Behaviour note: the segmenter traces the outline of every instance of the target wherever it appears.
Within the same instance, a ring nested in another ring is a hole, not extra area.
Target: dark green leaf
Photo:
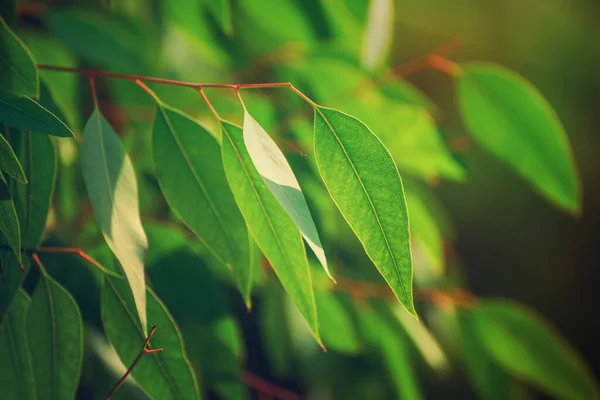
[[[32,357],[32,362],[36,391],[39,399],[73,399],[78,386],[83,357],[83,330],[81,316],[76,303],[70,294],[50,277],[43,273],[34,292],[31,304],[28,309],[26,324],[27,340]]]
[[[1,133],[0,136],[0,169],[4,170],[8,175],[22,183],[27,183],[26,177],[22,167],[13,150],[13,149]]]
[[[151,324],[155,324],[157,328],[150,343],[152,348],[163,348],[162,352],[144,355],[131,374],[140,385],[153,399],[199,399],[199,389],[184,349],[181,335],[173,319],[163,304],[152,292],[148,290],[148,319]],[[135,306],[130,288],[125,281],[106,276],[101,295],[103,324],[110,342],[117,352],[122,362],[127,366],[131,365],[145,340],[145,334],[135,315]]]
[[[572,213],[579,213],[581,205],[582,196],[579,178],[573,158],[572,151],[565,131],[554,110],[532,84],[514,73],[499,66],[473,63],[465,65],[458,79],[458,95],[461,112],[471,134],[485,149],[510,165],[519,174],[551,201],[561,208]]]
[[[168,203],[181,219],[209,250],[225,265],[232,271],[245,302],[250,308],[250,297],[253,274],[250,268],[249,240],[245,222],[238,209],[226,179],[218,143],[205,128],[186,115],[164,104],[160,104],[153,127],[153,157],[158,181]]]
[[[514,303],[496,300],[480,301],[474,311],[474,321],[476,335],[490,356],[510,373],[537,386],[551,395],[564,399],[600,399],[600,391],[598,384],[585,362],[572,346],[568,343],[540,316],[532,311]]]
[[[20,262],[21,258],[21,236],[18,217],[16,212],[14,203],[10,191],[8,182],[5,179],[2,173],[0,171],[0,232],[11,248]]]
[[[227,178],[238,206],[256,242],[308,324],[317,341],[321,343],[318,328],[317,313],[311,276],[302,238],[292,219],[281,206],[265,184],[262,178],[254,166],[244,144],[242,128],[223,121],[222,153],[223,161]]]
[[[138,201],[137,183],[132,163],[116,133],[99,111],[95,109],[85,127],[82,148],[82,173],[97,221],[107,243],[119,261],[131,286],[135,300],[136,307],[144,332],[147,328],[146,317],[146,287],[144,273],[144,260],[147,249],[147,239],[141,223]]]
[[[36,398],[32,369],[32,361],[26,340],[25,321],[27,310],[31,302],[25,291],[19,290],[16,295],[7,313],[2,320],[0,327],[0,358],[3,362],[0,365],[0,385],[3,399],[10,400],[35,400]]]
[[[329,277],[333,280],[327,265],[326,257],[317,231],[300,185],[284,155],[277,145],[252,116],[245,110],[244,117],[244,143],[255,167],[269,190],[292,219],[309,246],[314,253]]]
[[[0,318],[2,318],[6,313],[24,280],[29,267],[29,260],[27,255],[23,255],[22,264],[13,252],[7,251],[2,251],[0,254],[0,265],[4,281],[0,283]],[[0,243],[4,244],[5,240],[0,235]],[[25,266],[25,271],[21,270],[21,265]]]
[[[66,124],[49,111],[32,99],[27,97],[20,97],[7,93],[0,92],[0,122],[12,127],[62,137],[75,137],[74,133],[68,128]]]
[[[363,245],[367,253],[400,301],[410,313],[416,316],[413,302],[412,287],[412,266],[408,217],[401,179],[394,161],[381,141],[359,120],[335,110],[319,107],[315,109],[315,155],[322,178],[332,198]]]
[[[2,17],[0,17],[0,90],[7,91],[17,95],[23,95],[37,97],[39,90],[39,79],[37,69],[31,53],[20,38],[10,29]]]

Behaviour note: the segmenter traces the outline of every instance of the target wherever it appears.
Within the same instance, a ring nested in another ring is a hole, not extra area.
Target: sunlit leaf
[[[0,134],[0,168],[13,178],[17,180],[22,183],[27,183],[26,177],[22,167],[10,144],[6,140],[2,134]]]
[[[412,266],[408,217],[402,184],[397,168],[388,151],[378,138],[359,120],[335,110],[319,107],[315,111],[315,154],[322,178],[337,206],[362,243],[366,252],[392,289],[395,295],[410,313],[416,316],[413,302],[412,287]]]
[[[0,123],[4,123],[8,126],[61,137],[74,137],[74,133],[58,118],[31,98],[14,96],[8,93],[0,92]]]
[[[277,145],[252,116],[246,111],[244,115],[244,143],[256,169],[261,176],[266,186],[292,219],[330,278],[333,279],[327,265],[326,257],[317,231],[300,185],[284,155]]]
[[[534,187],[559,207],[572,213],[580,212],[582,195],[579,179],[568,138],[560,121],[555,112],[546,100],[531,83],[512,72],[499,66],[473,63],[465,65],[458,79],[458,95],[461,112],[469,131],[482,147],[508,164]]]
[[[78,307],[71,295],[53,279],[42,272],[42,276],[35,289],[27,314],[26,326],[28,347],[32,355],[33,373],[37,395],[39,399],[69,399],[74,398],[78,386],[83,357],[83,329],[81,316]]]
[[[383,64],[390,52],[393,43],[394,29],[394,17],[395,13],[394,6],[394,0],[371,0],[368,12],[367,22],[364,33],[361,60],[364,67],[369,70],[375,69]]]
[[[0,365],[0,386],[2,389],[2,397],[8,400],[35,400],[36,398],[32,369],[32,359],[27,345],[25,323],[27,310],[31,302],[25,291],[19,290],[16,295],[7,313],[2,320],[0,324],[0,359],[3,361]]]
[[[320,344],[320,337],[318,331],[317,313],[311,275],[306,256],[302,238],[292,219],[282,207],[267,187],[262,178],[254,166],[244,144],[242,128],[223,121],[222,153],[223,161],[227,178],[239,208],[256,242],[310,327],[315,338]]]
[[[9,184],[0,171],[0,232],[2,236],[8,243],[10,247],[19,260],[21,260],[21,237],[18,217],[16,212],[14,203],[10,193]]]
[[[131,286],[135,300],[136,307],[144,332],[146,329],[146,287],[144,275],[144,260],[147,249],[147,239],[141,223],[138,202],[137,183],[133,166],[116,133],[97,108],[96,108],[85,126],[82,148],[82,173],[96,219],[107,243],[119,261]]]
[[[513,303],[496,300],[480,301],[474,311],[475,332],[478,339],[492,358],[510,373],[537,386],[551,395],[564,399],[600,399],[600,390],[597,382],[583,359],[543,318],[531,310]]]
[[[147,393],[153,398],[160,399],[199,399],[199,389],[184,349],[180,332],[168,311],[162,303],[152,292],[148,290],[148,319],[151,324],[155,324],[157,328],[150,343],[152,348],[163,348],[162,352],[145,355],[139,362],[131,374],[143,389]],[[111,344],[115,349],[124,365],[130,365],[138,354],[145,339],[145,334],[135,316],[135,307],[132,294],[130,289],[125,281],[106,276],[101,295],[103,323],[107,336]]]
[[[37,69],[31,53],[20,38],[10,29],[2,17],[0,15],[0,66],[0,90],[7,91],[17,95],[24,95],[37,97],[39,89],[39,81]]]
[[[239,288],[248,307],[250,306],[250,295],[253,276],[251,269],[248,234],[245,222],[238,209],[226,179],[219,145],[204,127],[186,115],[164,104],[159,104],[153,128],[153,157],[158,181],[168,203],[181,219],[209,250],[225,265],[232,271]]]

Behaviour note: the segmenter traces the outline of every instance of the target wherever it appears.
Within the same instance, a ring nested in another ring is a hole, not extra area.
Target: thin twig
[[[154,349],[148,349],[147,347],[149,344],[150,340],[156,329],[156,325],[153,325],[147,336],[145,340],[142,348],[130,366],[125,373],[121,378],[110,391],[104,400],[110,400],[110,397],[117,391],[120,386],[122,386],[131,373],[133,369],[145,354],[157,353],[162,351],[162,348]]]
[[[251,373],[246,371],[243,376],[243,381],[250,387],[256,390],[260,393],[275,398],[282,400],[298,400],[302,398],[301,396],[297,394],[286,389],[276,385],[262,378]]]

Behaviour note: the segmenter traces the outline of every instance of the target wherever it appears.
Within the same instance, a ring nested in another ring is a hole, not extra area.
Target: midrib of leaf
[[[31,88],[25,77],[22,75],[20,71],[16,69],[9,63],[3,58],[0,58],[0,61],[2,61],[2,64],[6,66],[9,70],[10,69],[12,73],[18,77],[24,85],[25,87],[31,89]]]
[[[141,338],[145,337],[144,333],[136,323],[136,319],[131,312],[127,306],[127,304],[108,277],[105,277],[105,280],[109,285],[112,291],[115,295],[133,324],[135,329],[139,333]],[[157,353],[153,353],[149,355],[152,356],[160,370],[162,374],[166,379],[169,386],[172,392],[178,399],[182,399],[172,377],[168,373],[161,360]]]
[[[384,239],[385,243],[394,265],[394,270],[399,281],[402,291],[404,297],[410,299],[405,288],[405,283],[401,276],[397,262],[393,253],[386,234],[381,223],[379,216],[359,174],[351,158],[340,139],[326,117],[324,115],[316,106],[315,109],[321,116],[336,139],[340,147],[343,151],[354,173],[362,188],[365,195],[368,200],[371,207],[370,208],[377,221],[381,234]],[[357,235],[357,236],[362,243],[362,239]],[[386,280],[388,279],[384,276]]]
[[[51,322],[51,328],[52,332],[51,339],[51,348],[52,370],[51,374],[52,382],[52,387],[56,389],[57,399],[59,399],[60,389],[60,385],[56,385],[57,364],[58,364],[57,356],[58,352],[58,345],[56,327],[56,317],[54,308],[53,299],[50,288],[48,284],[48,277],[44,276],[43,279],[43,283],[46,289],[48,297],[49,307],[49,311]],[[53,395],[55,390],[52,390]]]
[[[279,248],[290,271],[293,271],[292,265],[277,233],[268,214],[261,197],[255,186],[236,146],[231,138],[225,127],[222,129],[235,152],[235,153],[255,195],[266,219],[269,225],[271,231],[277,242]],[[313,306],[311,307],[316,317],[316,315],[316,306],[314,292],[310,290]],[[296,279],[294,279],[293,282],[296,290],[300,293],[301,289]],[[315,323],[315,331],[318,332],[318,325],[317,318],[315,318],[314,325]],[[312,278],[309,271],[309,284],[312,289]],[[303,241],[301,242],[303,247],[304,247]]]
[[[32,207],[31,190],[33,183],[33,171],[31,167],[32,163],[32,159],[30,139],[30,132],[25,132],[25,159],[26,163],[25,168],[27,170],[29,177],[26,174],[26,179],[28,178],[29,183],[25,188],[25,197],[27,211],[26,220],[26,230],[25,239],[23,247],[28,247],[30,230],[31,218]],[[34,245],[37,247],[38,242]]]
[[[22,369],[20,361],[17,353],[16,346],[11,326],[10,318],[6,318],[3,322],[3,329],[6,333],[9,341],[11,353],[11,357],[16,367],[15,370],[17,376],[19,391],[23,395],[23,399],[25,399],[26,392],[22,384],[23,382]]]
[[[501,96],[494,96],[495,92],[491,89],[479,84],[476,78],[470,78],[472,86],[480,93],[482,97],[487,98],[491,104],[495,104],[500,103],[504,107],[510,110],[515,115],[519,115],[512,107],[510,103],[494,100],[501,98]],[[548,157],[545,146],[541,146],[542,151],[533,143],[526,139],[527,147],[534,153],[542,153],[549,159],[553,159],[553,156]],[[507,122],[513,130],[519,132],[521,129],[515,126],[511,118],[503,118],[496,112],[492,113],[495,123],[499,120],[503,120]],[[554,178],[556,174],[556,170],[554,170],[554,174],[550,174],[553,183],[558,185],[558,187],[562,187],[562,184]],[[520,118],[520,120],[530,131],[534,131],[530,127],[527,119],[524,120]],[[555,166],[554,162],[549,165]],[[526,135],[521,137],[529,138]],[[562,173],[557,174],[562,176]]]
[[[215,216],[223,233],[230,251],[235,257],[237,262],[237,252],[235,251],[220,215],[218,212],[201,180],[192,166],[188,155],[185,151],[168,117],[164,111],[163,107],[160,104],[159,107],[171,134],[176,142],[177,146],[193,176],[210,206],[211,210]],[[206,246],[223,264],[227,264],[227,262],[209,246],[201,238],[201,240]]]

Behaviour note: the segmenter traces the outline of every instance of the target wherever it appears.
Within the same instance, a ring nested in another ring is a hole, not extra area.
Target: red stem
[[[301,396],[286,389],[276,385],[268,381],[249,372],[245,372],[243,376],[243,380],[249,387],[253,388],[262,394],[283,400],[298,400],[302,398]]]

